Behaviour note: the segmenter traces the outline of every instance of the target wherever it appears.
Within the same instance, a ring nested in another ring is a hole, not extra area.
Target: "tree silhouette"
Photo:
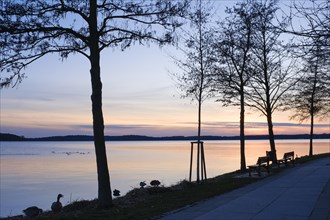
[[[220,27],[214,41],[215,58],[217,61],[214,76],[214,90],[218,91],[220,97],[217,101],[221,101],[225,107],[231,105],[240,107],[240,159],[241,157],[240,167],[241,171],[246,171],[245,148],[245,136],[244,132],[245,112],[245,88],[248,84],[251,77],[251,71],[248,72],[250,59],[250,49],[252,45],[251,41],[252,29],[256,14],[253,5],[253,1],[248,0],[237,4],[232,8],[227,8],[226,12],[227,16],[223,22],[219,22]]]
[[[310,133],[309,156],[312,157],[313,155],[313,146],[314,124],[314,118],[324,118],[329,117],[330,109],[329,102],[330,104],[330,78],[329,74],[330,68],[330,64],[329,57],[324,57],[324,48],[321,52],[320,44],[316,44],[315,48],[309,48],[302,57],[304,65],[302,70],[303,74],[299,80],[293,92],[288,95],[288,99],[286,102],[286,109],[290,109],[294,111],[293,116],[292,114],[291,119],[299,119],[300,122],[310,119]]]
[[[36,1],[26,0],[2,0],[1,4],[0,19],[0,35],[1,55],[0,65],[1,75],[0,82],[1,87],[14,85],[22,80],[25,68],[35,61],[49,54],[58,53],[63,60],[71,54],[79,54],[88,59],[91,67],[90,71],[92,90],[91,100],[92,105],[94,143],[97,163],[98,185],[98,207],[103,208],[109,207],[112,203],[109,173],[108,169],[104,136],[104,124],[102,108],[102,88],[100,62],[100,55],[103,50],[110,47],[115,48],[125,49],[135,42],[142,43],[148,41],[156,42],[160,45],[171,42],[173,31],[181,25],[176,18],[182,15],[187,5],[186,1],[174,2],[170,0],[91,0],[87,1],[73,0]]]
[[[177,65],[183,72],[179,74],[175,74],[175,77],[178,81],[179,88],[184,92],[183,98],[189,97],[198,102],[198,108],[197,145],[197,181],[199,181],[199,156],[201,153],[201,163],[205,162],[203,145],[201,141],[202,107],[202,103],[208,98],[210,97],[210,91],[211,87],[210,78],[213,63],[211,57],[211,44],[212,34],[209,29],[208,25],[210,16],[210,11],[207,11],[209,4],[204,4],[201,0],[197,0],[195,6],[189,14],[190,24],[190,30],[183,30],[184,48],[180,48],[186,59],[180,59],[172,57]],[[202,173],[203,173],[203,163],[202,165]],[[204,172],[206,172],[205,168]]]
[[[269,137],[272,159],[273,163],[277,163],[277,160],[272,118],[273,112],[281,107],[284,95],[296,82],[294,77],[295,69],[295,59],[291,58],[289,47],[285,45],[285,42],[281,41],[280,37],[282,33],[276,26],[284,27],[285,23],[280,22],[275,25],[276,17],[276,12],[278,8],[275,0],[270,0],[272,1],[255,2],[255,6],[258,10],[257,21],[253,27],[254,31],[252,38],[253,47],[251,49],[251,68],[254,72],[252,75],[250,87],[246,93],[247,105],[260,111],[267,119]]]
[[[329,76],[330,67],[330,1],[319,1],[309,0],[311,1],[296,2],[292,5],[289,16],[288,15],[291,26],[281,30],[293,35],[298,39],[293,47],[296,51],[296,55],[302,59],[302,75],[292,94],[288,94],[285,109],[295,109],[291,119],[299,119],[300,122],[310,119],[310,135],[309,156],[312,157],[313,153],[314,118],[323,118],[328,116],[330,111],[329,103],[330,101],[329,95],[330,91],[330,74]],[[296,25],[298,19],[300,25]]]
[[[291,26],[285,29],[281,29],[284,31],[301,37],[308,40],[299,46],[315,46],[315,44],[320,45],[319,52],[323,51],[323,48],[327,50],[326,56],[330,56],[328,48],[330,43],[330,16],[329,12],[330,8],[330,3],[326,0],[314,1],[316,0],[310,0],[308,1],[295,2],[291,7],[290,13],[288,16]],[[299,24],[298,26],[296,20],[300,20]]]

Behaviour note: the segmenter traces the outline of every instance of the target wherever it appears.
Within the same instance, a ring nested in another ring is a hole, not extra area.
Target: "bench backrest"
[[[294,151],[290,152],[288,152],[284,153],[283,159],[292,159],[293,161],[294,157]]]
[[[274,155],[274,152],[272,151],[266,151],[266,156],[269,157],[270,161],[273,157]]]
[[[268,165],[269,161],[269,157],[265,156],[261,156],[263,157],[259,157],[257,161],[258,166],[259,165],[265,163],[267,163]]]

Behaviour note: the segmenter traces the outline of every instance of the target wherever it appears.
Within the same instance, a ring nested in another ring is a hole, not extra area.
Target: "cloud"
[[[116,124],[118,125],[105,125],[105,129],[133,129],[150,128],[159,127],[159,125],[155,125],[139,124],[124,125],[120,125]],[[81,129],[91,129],[94,127],[91,125],[75,125],[74,128]]]
[[[195,135],[197,124],[196,122],[179,122],[174,124],[121,124],[105,125],[105,131],[112,135],[136,134],[143,135],[156,135],[160,136],[171,135]],[[202,125],[202,131],[204,135],[239,135],[239,127],[240,127],[238,122],[203,122]],[[293,128],[287,133],[304,130],[307,132],[310,126],[309,124],[289,123],[273,123],[274,129],[284,127],[287,129]],[[245,122],[245,128],[247,132],[254,129],[267,131],[267,123],[263,122]],[[76,125],[74,129],[81,130],[88,130],[92,131],[92,125]],[[315,128],[328,128],[330,124],[314,124]]]
[[[176,127],[193,127],[197,126],[197,122],[177,122],[179,123],[171,124],[161,124],[163,125],[155,124],[126,124],[120,125],[122,124],[105,125],[105,129],[117,129],[121,130],[132,129],[151,129],[155,128]],[[229,128],[239,128],[239,125],[240,126],[238,122],[203,122],[202,125],[204,127],[208,127]],[[273,123],[274,128],[275,127],[305,127],[309,128],[310,124],[288,123]],[[257,128],[266,127],[268,126],[266,122],[246,122],[245,124],[245,128]],[[73,127],[77,128],[88,129],[92,129],[92,125],[76,125]],[[314,127],[330,127],[330,125],[328,124],[314,124]]]
[[[105,134],[110,136],[123,135],[136,135],[159,136],[192,136],[197,135],[197,122],[186,122],[153,124],[141,123],[133,124],[109,124],[105,125]],[[3,125],[1,128],[1,132],[6,133],[11,133],[21,135],[28,137],[38,137],[60,135],[77,135],[75,134],[89,135],[93,135],[93,128],[91,124],[63,125],[47,125],[36,123],[32,125],[13,125],[9,126]],[[235,122],[204,122],[202,126],[202,135],[234,136],[239,135],[239,123]],[[274,123],[274,128],[275,134],[294,134],[309,133],[309,124],[289,123]],[[267,123],[261,122],[247,122],[245,125],[245,131],[246,135],[267,134]],[[329,133],[330,124],[315,124],[315,133]]]
[[[229,128],[237,128],[240,126],[239,122],[204,122],[202,124],[205,126],[224,127]],[[273,126],[276,127],[310,127],[310,124],[291,123],[273,123]],[[265,127],[269,125],[265,122],[245,122],[245,128],[252,128]],[[330,125],[328,124],[314,124],[314,127],[329,127]],[[184,122],[187,124],[196,124],[198,123],[190,122]]]

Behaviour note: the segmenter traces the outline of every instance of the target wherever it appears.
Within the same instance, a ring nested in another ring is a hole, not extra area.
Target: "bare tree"
[[[299,119],[300,122],[310,119],[310,135],[309,156],[312,157],[313,151],[314,118],[322,118],[329,116],[330,109],[329,105],[330,101],[329,95],[330,91],[330,77],[329,73],[330,69],[330,1],[319,1],[311,0],[302,2],[295,2],[291,7],[289,17],[288,15],[291,26],[281,30],[291,34],[298,39],[293,46],[296,51],[296,55],[302,59],[302,69],[303,75],[299,81],[292,94],[288,94],[285,109],[292,109],[296,112],[292,115],[291,119]],[[296,24],[298,19],[300,25]]]
[[[204,5],[201,0],[198,0],[192,9],[190,16],[190,31],[183,30],[184,48],[180,48],[186,58],[184,60],[173,57],[174,61],[182,71],[182,74],[176,74],[175,77],[178,81],[179,88],[184,92],[183,97],[189,97],[198,102],[198,125],[197,129],[198,157],[201,152],[202,164],[204,159],[204,151],[200,144],[201,140],[202,104],[210,95],[210,78],[212,63],[210,54],[211,52],[210,44],[212,37],[212,35],[209,29],[208,24],[210,16],[210,12],[207,8],[208,4]],[[197,181],[199,181],[199,159],[197,159]]]
[[[217,60],[215,65],[214,82],[214,90],[218,91],[220,97],[217,101],[221,101],[225,107],[231,105],[240,107],[240,159],[241,157],[240,167],[241,171],[246,171],[245,148],[245,136],[244,132],[245,112],[245,88],[249,82],[250,76],[248,69],[250,60],[251,36],[253,31],[252,28],[254,20],[256,16],[253,1],[248,0],[237,4],[232,8],[227,8],[226,10],[227,16],[223,22],[219,22],[220,27],[213,46],[215,51],[215,56]]]
[[[63,60],[71,54],[79,54],[88,59],[91,67],[90,71],[92,90],[91,100],[92,104],[93,126],[98,178],[98,204],[100,208],[109,207],[112,203],[110,183],[104,136],[104,124],[102,108],[102,88],[100,64],[100,55],[103,50],[110,47],[115,48],[119,47],[123,50],[135,42],[141,43],[147,41],[151,41],[161,44],[170,43],[173,31],[180,25],[174,17],[182,15],[187,4],[186,0],[175,2],[168,0],[91,0],[87,1],[73,0],[56,0],[52,1],[34,0],[2,0],[1,4],[0,19],[0,37],[1,53],[0,69],[2,74],[0,79],[1,87],[9,86],[21,81],[25,68],[35,61],[49,54],[58,53]]]
[[[324,48],[321,52],[320,48],[320,44],[314,44],[317,45],[313,50],[309,46],[307,53],[303,57],[304,68],[301,70],[304,74],[300,79],[295,87],[295,89],[292,93],[288,94],[288,98],[286,102],[286,108],[295,111],[291,118],[292,119],[299,119],[300,122],[310,119],[310,133],[309,156],[312,157],[313,155],[313,146],[314,124],[314,118],[328,118],[330,113],[330,95],[330,74],[329,76],[330,68],[330,62],[329,57],[324,57]]]
[[[252,36],[253,47],[251,48],[252,52],[251,61],[251,68],[254,72],[251,82],[251,86],[246,93],[247,100],[247,105],[260,111],[267,119],[269,137],[272,159],[273,163],[277,163],[276,149],[275,145],[272,116],[274,111],[278,109],[281,105],[283,100],[283,96],[295,83],[294,78],[295,64],[294,59],[291,58],[290,51],[283,41],[280,41],[281,32],[276,26],[286,25],[282,23],[275,24],[276,18],[277,4],[277,0],[271,0],[269,1],[265,1],[255,2],[258,12],[257,21],[254,27],[254,33]]]
[[[302,46],[315,46],[312,44],[316,44],[325,48],[330,46],[329,38],[330,40],[330,2],[327,0],[322,0],[318,1],[314,0],[309,0],[307,1],[303,1],[295,2],[291,7],[290,13],[288,16],[291,25],[285,29],[283,31],[311,40],[300,45]],[[296,24],[299,19],[299,25]],[[322,48],[319,48],[320,52],[322,51]],[[327,55],[330,56],[329,51],[328,51]]]

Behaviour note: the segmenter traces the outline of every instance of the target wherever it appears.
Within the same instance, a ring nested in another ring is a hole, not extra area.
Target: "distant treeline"
[[[19,136],[12,134],[0,133],[0,141],[93,141],[93,136],[83,135],[54,136],[49,137],[33,138],[27,138],[23,136]],[[168,141],[187,140],[191,141],[192,140],[197,140],[197,136],[173,136],[159,137],[155,137],[136,135],[125,135],[121,136],[105,136],[106,141]],[[310,136],[307,134],[298,134],[294,135],[275,135],[275,139],[279,140],[280,139],[309,139]],[[201,140],[239,140],[239,136],[202,136]],[[249,140],[267,140],[269,135],[249,135],[244,139]],[[330,139],[330,134],[314,134],[314,139]]]

